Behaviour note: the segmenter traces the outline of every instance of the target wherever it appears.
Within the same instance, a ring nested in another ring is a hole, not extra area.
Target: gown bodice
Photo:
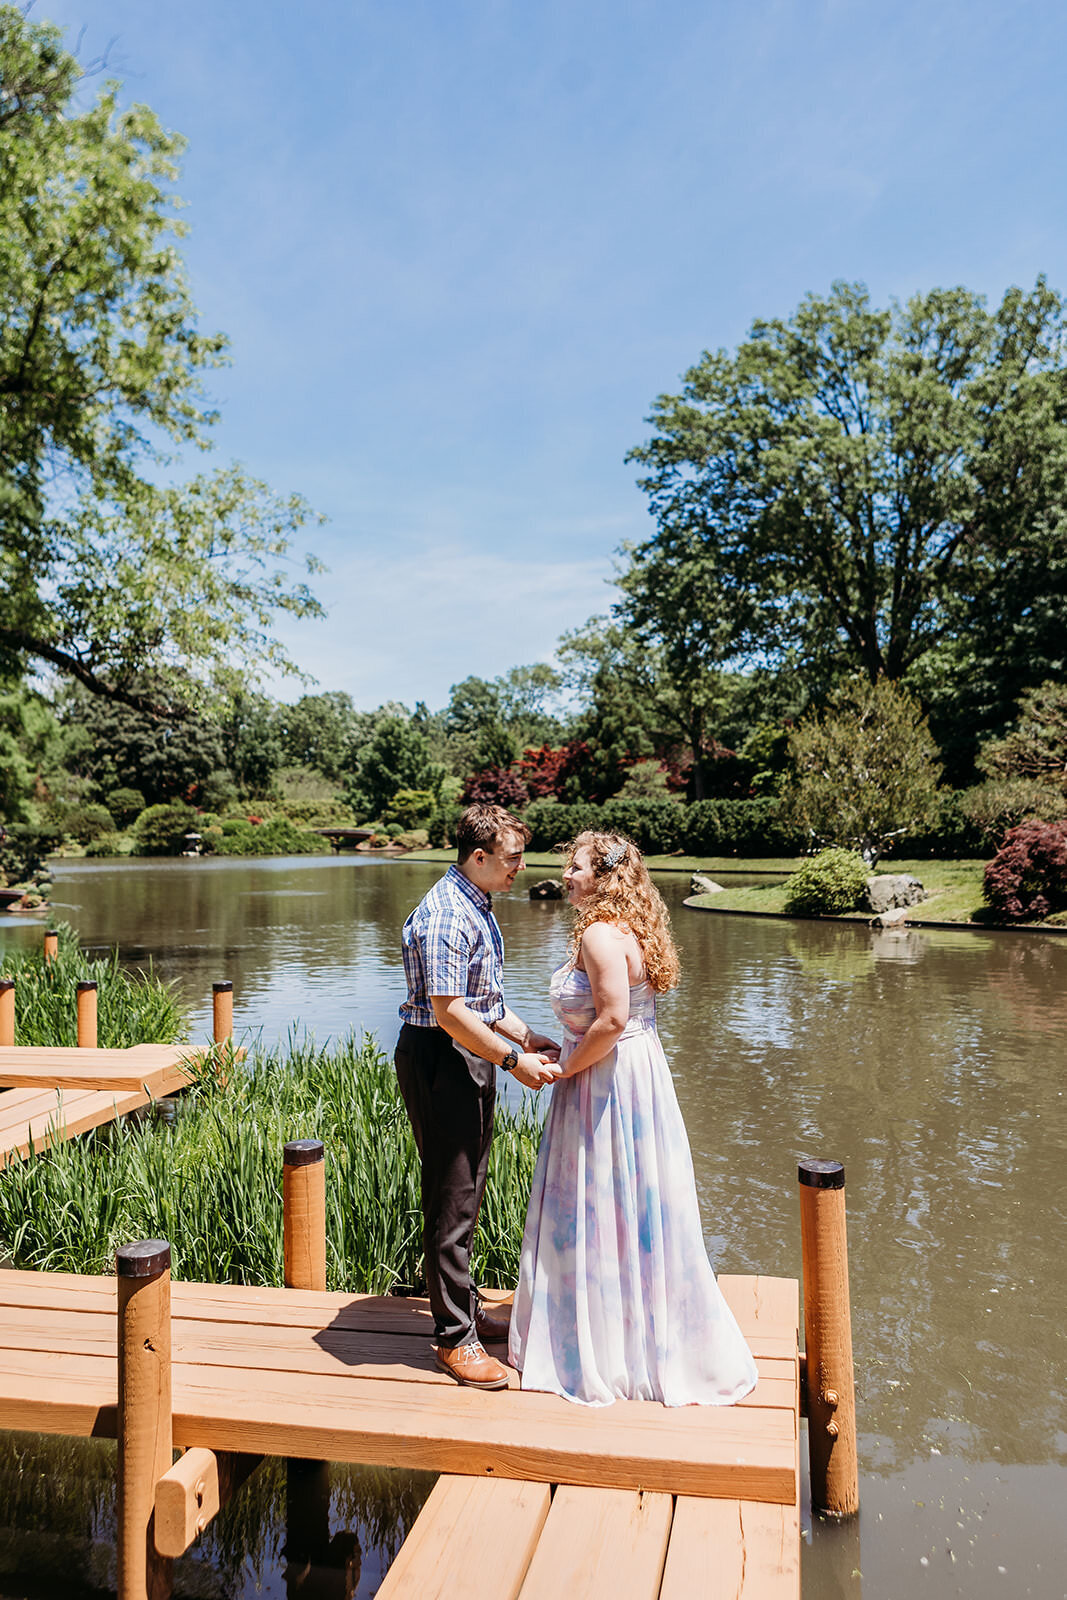
[[[597,1016],[588,975],[568,962],[556,970],[550,982],[550,999],[553,1010],[571,1041],[576,1041],[586,1032]],[[629,1014],[622,1038],[656,1026],[656,999],[655,992],[647,978],[629,987]]]

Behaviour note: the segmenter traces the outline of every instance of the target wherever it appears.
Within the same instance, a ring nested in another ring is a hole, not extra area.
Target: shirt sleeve
[[[447,912],[435,911],[416,935],[421,949],[427,997],[466,996],[472,955],[472,941],[470,930],[461,919]]]

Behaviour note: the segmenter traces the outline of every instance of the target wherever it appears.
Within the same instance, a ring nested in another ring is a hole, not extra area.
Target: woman
[[[508,1349],[525,1388],[554,1392],[587,1405],[605,1405],[617,1398],[659,1399],[668,1404],[733,1404],[756,1386],[755,1363],[717,1286],[704,1246],[690,1152],[671,1077],[656,1030],[655,997],[677,983],[679,966],[666,911],[635,845],[616,834],[582,832],[567,848],[565,892],[577,912],[568,960],[552,977],[551,999],[565,1032],[561,1078],[555,1083],[532,1186]]]

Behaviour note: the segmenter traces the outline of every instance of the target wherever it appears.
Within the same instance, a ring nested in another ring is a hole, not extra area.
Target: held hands
[[[555,1057],[549,1055],[547,1048],[536,1053],[528,1050],[520,1054],[517,1065],[512,1069],[511,1076],[527,1088],[538,1089],[553,1082],[562,1075],[557,1062],[558,1048],[553,1046]]]
[[[562,1047],[549,1037],[532,1031],[528,1033],[525,1043],[526,1050],[534,1052],[553,1063],[559,1060]]]

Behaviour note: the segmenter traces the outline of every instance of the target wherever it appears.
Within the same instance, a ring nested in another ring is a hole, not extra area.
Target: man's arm
[[[522,1050],[536,1052],[546,1055],[553,1060],[559,1059],[560,1045],[549,1036],[541,1034],[533,1030],[505,1005],[505,1016],[493,1025],[494,1031],[516,1042]]]
[[[438,1025],[468,1051],[499,1066],[509,1050],[497,1032],[473,1013],[462,996],[430,996],[430,1002]],[[538,1088],[560,1076],[560,1068],[547,1057],[524,1048],[511,1075],[527,1087]],[[519,1027],[525,1035],[530,1032],[519,1022]]]

